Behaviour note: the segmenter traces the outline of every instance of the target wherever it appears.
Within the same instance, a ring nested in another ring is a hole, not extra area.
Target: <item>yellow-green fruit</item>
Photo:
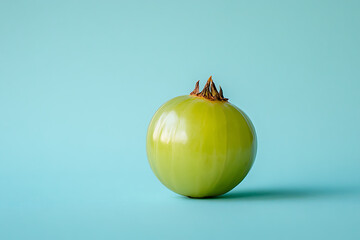
[[[196,94],[176,97],[165,103],[154,115],[148,128],[147,137],[147,154],[150,165],[157,178],[169,189],[181,195],[197,198],[217,196],[228,192],[240,183],[248,173],[255,159],[257,144],[255,130],[250,120],[245,113],[227,101],[211,100],[201,96],[201,92]]]

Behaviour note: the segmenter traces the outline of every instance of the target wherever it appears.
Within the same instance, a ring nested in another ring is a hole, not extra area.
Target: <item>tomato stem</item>
[[[219,92],[218,92],[214,82],[213,83],[212,76],[210,76],[201,92],[199,92],[199,81],[197,81],[195,85],[195,89],[189,94],[192,95],[200,97],[213,101],[226,101],[229,99],[225,98],[224,99],[223,92],[221,86],[219,86]]]

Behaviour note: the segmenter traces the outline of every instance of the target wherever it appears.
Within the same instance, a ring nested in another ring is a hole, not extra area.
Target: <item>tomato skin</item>
[[[181,195],[197,198],[211,197],[223,194],[231,190],[243,180],[249,171],[255,159],[257,147],[256,133],[252,123],[245,113],[227,101],[212,101],[195,96],[187,95],[174,98],[160,107],[153,117],[148,128],[147,137],[147,154],[150,165],[157,178],[169,189]]]

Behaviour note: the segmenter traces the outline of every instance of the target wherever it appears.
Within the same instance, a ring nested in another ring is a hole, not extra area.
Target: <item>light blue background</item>
[[[360,239],[360,206],[360,109],[360,1],[69,1],[14,1],[0,1],[0,239],[197,239]],[[193,200],[176,195],[162,186],[152,173],[146,159],[145,138],[148,123],[158,107],[171,98],[189,93],[197,80],[201,80],[201,87],[212,73],[215,82],[223,87],[225,96],[249,115],[255,125],[258,136],[258,153],[255,164],[247,178],[230,193],[219,199]]]

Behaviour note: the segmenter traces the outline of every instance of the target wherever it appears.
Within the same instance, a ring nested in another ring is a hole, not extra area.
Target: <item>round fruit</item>
[[[245,177],[249,171],[255,159],[257,144],[255,130],[250,120],[246,114],[223,97],[222,88],[218,92],[210,76],[203,90],[199,93],[199,80],[196,84],[194,91],[190,95],[180,96],[172,99],[159,108],[153,117],[148,128],[147,137],[147,154],[150,165],[157,178],[169,189],[179,194],[190,197],[197,198],[212,197],[226,193],[239,184]]]

